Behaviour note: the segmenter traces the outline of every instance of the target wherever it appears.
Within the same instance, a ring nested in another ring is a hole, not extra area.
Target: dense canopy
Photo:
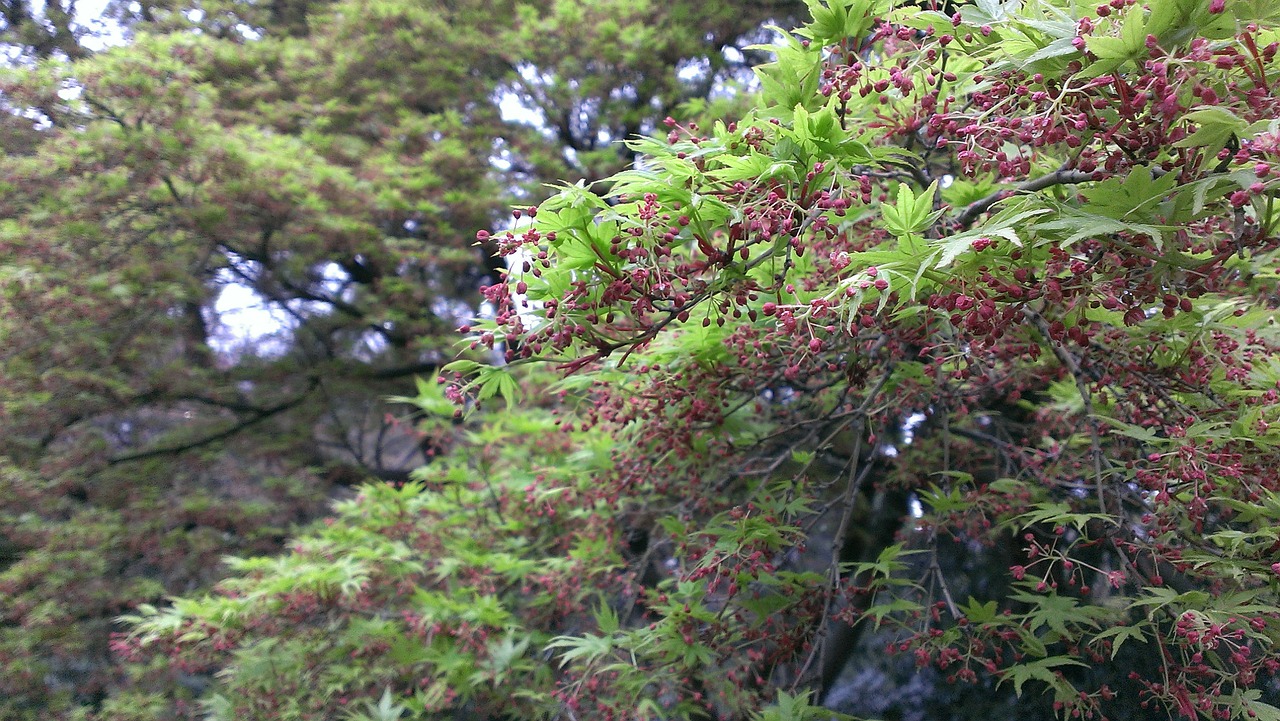
[[[366,479],[400,482],[437,450],[414,427],[412,406],[386,401],[456,357],[457,327],[483,309],[480,286],[497,281],[504,266],[491,247],[475,246],[475,229],[499,222],[510,202],[541,199],[544,184],[560,178],[597,180],[625,167],[633,153],[613,141],[650,130],[684,102],[712,102],[744,78],[751,60],[737,49],[760,39],[765,20],[785,21],[795,9],[786,3],[722,4],[709,13],[699,3],[559,2],[551,9],[519,2],[116,2],[96,21],[69,4],[6,3],[0,36],[10,63],[0,85],[0,492],[0,718],[68,718],[87,711],[122,719],[111,697],[175,683],[189,697],[208,680],[124,668],[109,643],[116,616],[140,603],[204,589],[226,573],[222,555],[277,553],[288,535]]]

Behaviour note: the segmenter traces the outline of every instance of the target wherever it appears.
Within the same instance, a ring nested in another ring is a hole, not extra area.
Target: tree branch
[[[1053,186],[1086,182],[1093,179],[1092,174],[1072,169],[1062,168],[1056,171],[1025,182],[1011,189],[1001,189],[969,205],[957,216],[956,221],[962,229],[967,229],[980,215],[988,210],[996,203],[1003,199],[1017,194],[1034,192]]]
[[[176,445],[148,449],[113,457],[106,462],[109,466],[166,455],[175,455],[206,446],[230,437],[278,414],[301,404],[319,384],[319,379],[311,378],[307,389],[297,397],[273,406],[256,410],[249,418],[243,419],[229,427],[207,436]]]
[[[371,369],[362,375],[368,378],[382,380],[390,380],[408,376],[435,372],[441,365],[435,361],[422,361],[403,365]]]

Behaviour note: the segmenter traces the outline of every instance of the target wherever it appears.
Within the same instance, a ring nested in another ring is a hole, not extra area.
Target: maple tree
[[[1090,7],[1050,0],[973,3],[943,12],[866,0],[809,0],[812,22],[766,46],[775,61],[757,68],[757,106],[730,121],[669,117],[665,136],[630,140],[637,163],[609,178],[604,197],[579,183],[516,213],[516,227],[478,233],[511,261],[507,280],[484,290],[498,317],[469,324],[473,349],[504,353],[505,366],[461,359],[418,395],[428,428],[453,448],[401,486],[370,485],[281,557],[240,560],[219,593],[142,610],[128,648],[198,668],[222,668],[221,687],[206,703],[215,718],[322,717],[341,707],[354,718],[831,718],[830,690],[854,648],[872,641],[953,683],[987,684],[1071,718],[1280,718],[1276,705],[1280,608],[1277,310],[1280,7],[1252,1],[1119,0]],[[449,399],[470,414],[467,426],[451,426]]]
[[[0,442],[0,718],[171,718],[173,706],[200,695],[210,679],[163,665],[126,669],[109,644],[118,616],[139,603],[206,588],[225,574],[222,556],[278,553],[287,537],[368,478],[397,482],[442,449],[412,427],[413,407],[384,398],[413,393],[413,380],[455,357],[456,326],[482,309],[481,285],[498,279],[503,261],[474,243],[474,229],[497,222],[511,201],[544,197],[540,183],[563,177],[601,179],[626,166],[633,153],[611,141],[649,130],[684,102],[732,103],[709,96],[742,75],[751,59],[723,49],[752,42],[763,22],[792,12],[790,3],[722,4],[710,12],[693,3],[557,3],[550,13],[519,2],[406,3],[289,2],[114,3],[107,12],[121,45],[96,52],[92,28],[71,3],[8,3],[0,21],[7,62],[0,89]],[[241,312],[226,301],[237,294],[266,310]],[[245,315],[268,327],[244,338]],[[503,115],[513,98],[528,118]]]

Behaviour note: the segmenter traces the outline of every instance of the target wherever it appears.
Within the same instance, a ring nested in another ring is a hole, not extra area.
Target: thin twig
[[[866,462],[859,470],[859,463],[863,441],[862,426],[873,403],[893,374],[894,367],[891,363],[855,413],[855,417],[861,420],[850,457],[849,465],[850,469],[849,480],[843,495],[843,505],[840,522],[832,539],[830,551],[831,558],[823,610],[818,623],[818,635],[805,662],[796,677],[797,682],[806,677],[815,660],[823,650],[832,610],[841,577],[840,557],[856,503],[857,496],[874,463]],[[878,441],[872,455],[879,446]]]
[[[1085,419],[1090,431],[1091,455],[1094,468],[1096,491],[1101,514],[1107,515],[1101,442],[1099,422],[1095,415],[1092,399],[1081,364],[1065,347],[1053,341],[1047,321],[1036,311],[1028,307],[1023,307],[1022,311],[1025,317],[1030,319],[1044,337],[1051,349],[1068,371],[1073,379],[1083,404]]]

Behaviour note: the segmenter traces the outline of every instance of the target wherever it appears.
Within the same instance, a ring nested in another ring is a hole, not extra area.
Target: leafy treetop
[[[665,137],[632,139],[638,162],[609,179],[605,197],[578,183],[517,214],[517,227],[478,234],[511,259],[508,280],[484,291],[500,312],[471,326],[473,347],[504,352],[508,366],[455,363],[446,390],[424,386],[419,403],[438,410],[441,394],[487,413],[497,396],[547,398],[506,419],[479,426],[446,462],[428,465],[404,488],[372,487],[282,559],[245,561],[219,594],[136,616],[135,646],[165,650],[181,662],[223,668],[223,690],[208,702],[216,718],[322,717],[338,704],[360,717],[815,719],[852,647],[875,641],[954,682],[992,682],[1019,695],[1046,692],[1046,704],[1068,717],[1117,718],[1155,707],[1182,718],[1280,718],[1274,699],[1280,600],[1276,305],[1280,174],[1279,13],[1272,2],[1115,1],[1091,9],[1052,0],[971,3],[951,14],[866,0],[809,1],[812,22],[768,45],[776,60],[758,69],[758,105],[731,123],[669,118]],[[978,560],[968,566],[942,563],[957,543]],[[548,399],[542,377],[523,368],[559,370]]]

